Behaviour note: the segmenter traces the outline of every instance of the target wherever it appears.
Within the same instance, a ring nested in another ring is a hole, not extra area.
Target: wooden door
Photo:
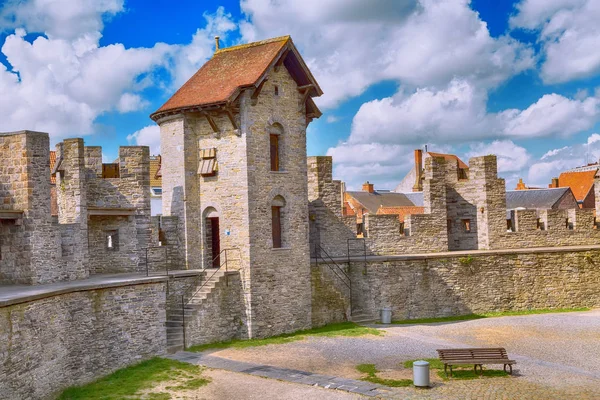
[[[219,217],[213,217],[209,218],[210,222],[211,236],[211,245],[212,253],[211,258],[213,263],[213,267],[218,268],[220,265],[220,255],[219,257],[220,249],[220,245],[219,222]]]

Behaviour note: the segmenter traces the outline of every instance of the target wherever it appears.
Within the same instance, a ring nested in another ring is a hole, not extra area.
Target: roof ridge
[[[253,47],[260,46],[262,45],[280,41],[286,41],[290,40],[291,36],[286,34],[285,36],[281,36],[260,41],[252,42],[228,47],[220,49],[215,52],[215,55],[218,54],[230,51],[238,50]]]

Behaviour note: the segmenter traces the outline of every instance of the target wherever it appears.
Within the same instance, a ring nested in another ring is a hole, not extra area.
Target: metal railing
[[[145,250],[145,262],[146,276],[150,276],[150,264],[151,264],[149,260],[149,250],[150,252],[154,249],[164,249],[165,255],[164,254],[165,260],[164,264],[165,268],[165,275],[169,276],[168,275],[169,271],[168,244],[163,246],[154,246],[146,247]]]
[[[167,287],[168,294],[167,295],[170,304],[177,303],[177,308],[181,307],[182,322],[181,325],[182,329],[183,347],[184,351],[186,348],[186,318],[185,316],[186,308],[191,302],[196,294],[202,290],[206,286],[213,276],[224,267],[227,274],[229,267],[229,262],[234,261],[241,260],[241,251],[237,248],[222,249],[216,256],[212,258],[209,265],[213,265],[215,261],[219,260],[219,264],[214,270],[210,276],[204,276],[204,274],[200,274],[190,283],[179,290],[170,293]],[[233,251],[239,251],[240,258],[232,260],[230,259],[229,254]],[[205,271],[213,268],[204,268],[203,271]],[[228,281],[226,283],[228,286]]]
[[[349,297],[350,313],[352,313],[352,281],[350,277],[346,272],[318,243],[315,246],[315,260],[317,267],[319,264],[319,257],[323,262],[324,264],[328,266],[337,277],[339,279],[340,279],[349,290]],[[324,257],[320,254],[322,253],[326,256]],[[347,265],[350,267],[350,264]]]
[[[364,238],[349,238],[351,239],[347,239],[347,256],[349,266],[350,264],[350,242],[353,241],[362,241],[363,245],[363,251],[362,256],[363,254],[365,266],[367,262],[367,253],[366,242]]]

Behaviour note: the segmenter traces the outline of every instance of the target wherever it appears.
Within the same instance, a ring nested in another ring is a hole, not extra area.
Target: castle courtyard
[[[434,399],[598,399],[600,383],[600,309],[590,311],[490,318],[443,323],[385,326],[371,325],[385,332],[380,336],[373,336],[322,338],[310,337],[305,340],[284,344],[236,349],[208,350],[201,354],[198,363],[203,364],[202,357],[217,357],[225,360],[272,366],[281,369],[292,369],[341,378],[360,379],[361,375],[356,369],[357,365],[365,363],[375,364],[382,377],[392,379],[411,378],[411,371],[402,367],[403,361],[436,357],[435,349],[449,347],[492,347],[503,345],[510,350],[510,357],[517,361],[513,377],[487,377],[469,380],[443,380],[432,371],[433,388],[426,390],[411,387],[379,389],[375,398]],[[319,388],[298,383],[258,377],[243,373],[229,371],[226,362],[221,369],[211,369],[202,374],[211,378],[213,382],[195,391],[181,391],[172,398],[193,399],[212,398],[287,399],[351,399],[366,398],[361,395],[340,390]],[[160,393],[167,384],[153,390]]]

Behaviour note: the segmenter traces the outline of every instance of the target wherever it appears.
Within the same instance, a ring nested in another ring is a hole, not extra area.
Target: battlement
[[[85,278],[91,274],[103,272],[133,272],[143,269],[143,251],[152,242],[150,223],[149,153],[147,146],[120,147],[117,168],[106,167],[102,162],[102,149],[98,147],[85,147],[83,139],[67,139],[56,145],[56,161],[54,170],[50,171],[49,135],[41,132],[21,131],[0,134],[0,283],[18,283],[35,284]],[[58,214],[54,219],[51,215],[51,194],[50,179],[51,173],[56,174],[56,199]]]

